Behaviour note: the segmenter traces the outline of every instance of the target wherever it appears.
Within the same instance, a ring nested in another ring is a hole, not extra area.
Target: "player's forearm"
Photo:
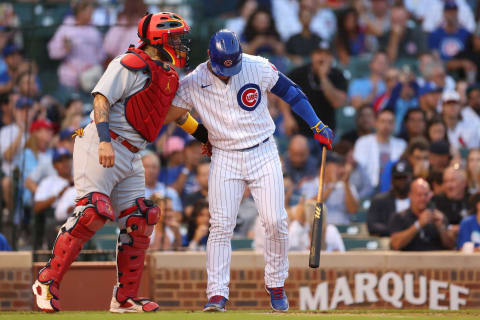
[[[103,122],[108,122],[109,120],[109,111],[110,105],[106,97],[105,97],[101,94],[96,94],[94,98],[94,119],[96,124]]]
[[[111,141],[109,129],[109,111],[110,105],[106,97],[101,94],[96,94],[94,100],[94,118],[100,142],[109,142]]]
[[[407,229],[403,231],[399,232],[397,232],[391,235],[391,245],[392,249],[396,250],[400,250],[410,243],[415,236],[419,232],[414,224]]]

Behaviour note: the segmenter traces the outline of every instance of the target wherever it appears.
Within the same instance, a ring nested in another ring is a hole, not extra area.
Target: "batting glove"
[[[206,143],[202,144],[202,155],[204,155],[210,157],[212,156],[212,146],[210,142],[208,140]]]
[[[334,138],[334,134],[332,130],[321,121],[319,121],[319,123],[311,129],[314,131],[314,139],[318,141],[320,144],[324,145],[330,150],[332,150],[332,143]]]

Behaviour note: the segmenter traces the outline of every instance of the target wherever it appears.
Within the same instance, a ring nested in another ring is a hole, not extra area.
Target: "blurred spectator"
[[[32,195],[35,194],[38,184],[27,178],[36,168],[40,163],[47,161],[51,162],[51,156],[47,152],[54,134],[53,129],[53,125],[50,121],[44,120],[35,120],[30,128],[30,136],[26,142],[25,149],[23,153],[23,178],[26,188],[21,188],[23,192],[24,213],[26,219],[29,219],[29,214],[33,204],[33,200]]]
[[[441,171],[431,170],[427,178],[427,180],[432,189],[433,193],[434,196],[443,194],[443,172]]]
[[[318,47],[322,40],[319,36],[311,31],[310,28],[311,21],[314,13],[310,10],[306,9],[301,9],[299,12],[299,19],[302,25],[302,29],[300,33],[294,35],[289,38],[286,44],[286,50],[294,64],[297,65],[303,64],[313,51]]]
[[[185,206],[185,209],[184,213],[187,218],[191,216],[194,204],[199,200],[208,201],[208,182],[210,166],[210,159],[202,159],[196,168],[195,173],[195,177],[196,181],[201,188],[197,191],[187,195],[184,202]]]
[[[0,94],[0,129],[5,126],[8,125],[13,122],[13,110],[11,105],[9,101],[9,94]]]
[[[386,89],[384,80],[386,71],[388,70],[389,64],[387,55],[383,52],[377,52],[373,57],[370,63],[370,74],[366,77],[353,80],[350,84],[348,91],[349,98],[353,107],[357,108],[365,104],[372,104],[376,97],[384,93]]]
[[[429,49],[437,51],[441,58],[446,61],[453,57],[463,50],[466,46],[467,40],[470,35],[469,31],[461,26],[459,22],[458,7],[455,0],[445,0],[444,9],[443,13],[444,17],[444,24],[431,32],[428,38]]]
[[[409,169],[412,170],[412,178],[427,178],[429,170],[429,145],[427,141],[422,137],[418,137],[410,141],[404,153],[401,158],[407,161],[409,166]],[[379,189],[380,192],[386,192],[391,189],[392,178],[392,174],[396,165],[397,161],[390,161],[386,166],[384,171],[381,177]]]
[[[468,215],[468,210],[467,206],[469,197],[467,187],[467,176],[465,171],[456,167],[451,166],[443,171],[443,194],[432,197],[432,200],[436,208],[443,212],[447,218],[447,222],[451,225],[457,225],[460,223],[461,219]]]
[[[20,68],[23,58],[21,54],[21,50],[15,45],[10,43],[4,46],[2,52],[2,60],[0,60],[4,64],[1,71],[0,76],[0,94],[7,93],[12,90],[13,90],[18,81],[18,77],[21,72]],[[5,29],[0,28],[0,41],[6,34]]]
[[[475,23],[474,16],[471,8],[466,0],[423,0],[419,1],[415,0],[405,0],[406,7],[416,15],[420,21],[423,21],[422,26],[424,31],[428,32],[432,32],[444,23],[445,19],[445,8],[447,1],[450,6],[458,5],[457,15],[458,19],[462,26],[471,32],[475,29]]]
[[[389,191],[381,193],[373,197],[367,215],[367,223],[369,234],[385,237],[390,235],[389,223],[391,216],[398,212],[408,209],[410,205],[410,200],[408,196],[410,185],[413,179],[413,171],[411,165],[405,160],[399,160],[392,168],[391,172],[392,178],[391,188]]]
[[[480,149],[471,149],[467,157],[466,169],[467,171],[468,188],[469,194],[474,194],[480,192]]]
[[[372,34],[376,37],[381,37],[385,35],[390,31],[392,22],[390,9],[391,5],[390,6],[389,0],[372,0],[370,9],[366,13],[364,22],[366,25],[368,33]]]
[[[395,133],[399,134],[403,128],[402,125],[405,121],[405,116],[408,112],[410,110],[418,108],[418,103],[417,99],[416,94],[418,90],[418,86],[412,73],[406,68],[407,70],[401,71],[399,78],[399,82],[396,86],[389,100],[388,107],[394,110],[396,122],[395,123]]]
[[[432,193],[428,184],[424,179],[419,178],[413,181],[411,185],[409,194],[410,202],[410,207],[406,210],[397,213],[392,216],[389,222],[389,227],[391,234],[391,246],[393,250],[412,251],[426,251],[452,249],[455,244],[455,237],[447,229],[447,222],[443,213],[436,209],[429,208],[428,204],[432,196]]]
[[[65,95],[76,91],[80,86],[80,78],[85,72],[94,70],[103,64],[105,58],[102,35],[96,28],[90,24],[94,6],[93,2],[89,0],[79,0],[73,6],[73,10],[74,16],[67,16],[48,44],[49,55],[51,59],[63,60],[58,70],[58,75],[60,83],[63,87],[59,89],[59,93],[66,101]]]
[[[166,140],[162,147],[162,157],[167,160],[167,168],[161,168],[158,180],[166,185],[172,185],[178,178],[182,174],[186,176],[190,175],[190,169],[183,170],[184,158],[184,151],[185,143],[183,139],[177,136],[169,136]],[[179,191],[182,192],[183,188]],[[184,176],[184,180],[186,179]]]
[[[54,151],[53,158],[53,165],[56,171],[55,175],[49,176],[42,180],[38,186],[35,193],[34,198],[35,228],[34,237],[34,242],[33,246],[34,250],[42,249],[47,245],[52,245],[58,232],[57,228],[65,221],[57,221],[54,214],[58,201],[67,190],[73,185],[72,168],[72,155],[68,150],[59,148]]]
[[[385,92],[374,99],[373,104],[373,109],[376,113],[386,107],[388,107],[393,97],[391,96],[398,96],[400,90],[399,86],[399,82],[400,74],[398,69],[391,67],[393,68],[389,68],[385,74],[385,86],[386,84]]]
[[[350,57],[355,57],[370,52],[372,49],[367,47],[367,36],[359,22],[359,17],[357,11],[349,7],[339,14],[337,22],[337,34],[335,40],[335,45],[339,62],[346,66],[350,63]]]
[[[404,128],[399,136],[401,138],[408,142],[409,142],[413,139],[418,138],[426,138],[426,119],[425,114],[423,110],[418,108],[408,109],[403,119]]]
[[[251,15],[258,7],[258,2],[255,0],[237,0],[237,16],[226,20],[225,28],[234,32],[239,36],[243,33],[246,23]]]
[[[1,232],[0,234],[0,251],[11,251],[12,249],[8,243],[8,242],[5,237]]]
[[[440,88],[443,90],[455,90],[456,86],[456,83],[454,79],[446,73],[444,65],[442,61],[435,56],[429,53],[424,53],[419,56],[419,66],[418,66],[421,76],[417,78],[417,82],[420,88],[429,83],[434,88]]]
[[[147,8],[143,0],[125,0],[123,4],[123,10],[118,15],[116,25],[111,27],[104,37],[103,47],[108,59],[112,59],[121,54],[126,52],[131,44],[136,45],[138,41],[138,22],[143,16],[147,12]]]
[[[182,245],[182,238],[180,230],[181,213],[173,209],[173,203],[172,199],[163,197],[159,194],[153,194],[150,199],[157,205],[158,205],[162,213],[159,220],[155,226],[154,231],[151,237],[150,248],[152,250],[158,250],[165,251],[178,250]]]
[[[439,116],[436,116],[430,120],[427,125],[426,134],[427,138],[431,143],[439,141],[448,141],[447,132],[447,128],[445,124]]]
[[[416,27],[414,23],[410,21],[408,12],[402,5],[395,5],[391,11],[391,28],[379,38],[380,48],[386,52],[391,62],[395,62],[396,60],[409,59],[416,59],[419,53],[427,50],[425,35],[421,29]]]
[[[321,115],[322,121],[335,130],[335,109],[345,105],[347,96],[346,93],[348,84],[341,70],[332,66],[333,60],[333,56],[327,42],[321,42],[317,48],[311,53],[311,63],[293,70],[288,74],[289,78],[297,84],[307,96],[317,115]],[[312,137],[312,131],[305,121],[295,113],[292,113],[289,105],[282,101],[280,105],[281,110],[284,117],[284,124],[286,133],[291,136],[295,131],[307,137]]]
[[[447,133],[449,142],[454,153],[466,148],[476,148],[480,147],[480,130],[472,122],[467,119],[462,119],[461,115],[460,96],[456,91],[445,91],[442,96],[442,118],[447,128]]]
[[[480,82],[480,24],[476,29],[474,34],[471,35],[467,41],[466,48],[460,52],[447,62],[447,66],[449,71],[455,72],[459,75],[460,79],[464,79],[470,84],[476,82]]]
[[[429,165],[431,170],[436,171],[442,172],[449,165],[451,158],[450,147],[447,141],[443,140],[439,140],[431,143],[429,151]]]
[[[172,202],[172,206],[173,210],[177,211],[182,212],[182,203],[180,198],[177,193],[174,189],[170,187],[166,187],[162,182],[156,181],[160,171],[160,161],[158,157],[155,153],[147,153],[142,157],[142,161],[145,173],[145,198],[149,199],[154,193],[157,197],[164,198],[169,198]]]
[[[346,172],[351,171],[349,181],[352,186],[354,186],[358,193],[358,198],[362,200],[370,198],[374,191],[369,179],[366,173],[355,161],[353,157],[353,148],[354,144],[347,140],[341,140],[335,144],[335,152],[344,157],[346,162]]]
[[[474,213],[466,217],[461,221],[459,228],[459,232],[457,240],[457,249],[461,250],[464,249],[465,244],[469,242],[473,244],[474,250],[476,252],[480,252],[480,193],[476,193],[470,198],[470,202]]]
[[[439,103],[441,97],[442,89],[441,87],[434,87],[431,83],[427,83],[419,88],[418,99],[420,109],[424,112],[427,120],[429,121],[433,119],[437,114],[437,107]]]
[[[208,204],[206,201],[197,201],[194,205],[191,217],[190,218],[188,224],[187,242],[190,250],[205,250],[208,238],[209,230],[209,226],[210,216]]]
[[[28,70],[19,74],[17,78],[17,91],[21,96],[31,98],[38,98],[40,94],[40,89],[36,80],[36,74],[32,70]]]
[[[354,186],[350,183],[349,179],[353,168],[346,165],[345,158],[334,152],[328,152],[326,158],[324,184],[324,202],[328,210],[327,219],[328,224],[350,224],[350,214],[357,213],[358,207],[358,193]],[[302,196],[309,200],[317,197],[319,179],[318,176],[302,184],[301,189]]]
[[[311,201],[306,204],[304,199],[297,205],[291,209],[295,212],[294,219],[289,226],[289,251],[307,251],[310,249],[311,241],[311,221],[313,221],[313,215],[315,202]],[[321,249],[331,253],[335,251],[342,252],[346,250],[340,234],[335,226],[331,224],[324,223],[322,235],[323,236],[322,243],[326,246]]]
[[[375,131],[375,114],[371,105],[366,104],[359,107],[356,111],[355,120],[356,128],[344,134],[341,138],[341,140],[348,140],[354,144],[358,138],[372,133]]]
[[[399,159],[406,147],[406,143],[401,139],[396,138],[392,136],[394,128],[395,117],[392,111],[388,109],[384,109],[377,115],[376,124],[376,133],[369,134],[359,138],[355,144],[353,156],[355,160],[367,173],[371,183],[374,188],[378,187],[380,175],[382,174],[386,164],[390,161],[395,161]]]
[[[260,8],[254,11],[247,22],[244,32],[241,38],[243,42],[242,48],[245,53],[256,55],[269,56],[283,56],[285,53],[285,49],[284,45],[281,41],[280,36],[276,29],[275,22],[270,12],[267,10]]]
[[[308,10],[314,15],[310,26],[310,30],[320,36],[321,38],[329,41],[335,33],[336,29],[336,17],[334,12],[329,8],[318,1],[314,0],[276,0],[272,2],[272,12],[277,25],[278,30],[282,39],[286,41],[293,35],[301,32],[302,28],[301,24],[298,18],[300,10]]]
[[[469,122],[476,123],[476,127],[480,126],[480,83],[472,86],[468,87],[466,93],[468,101],[468,105],[463,108],[461,112],[462,119],[468,119]]]
[[[291,179],[294,184],[299,184],[303,180],[312,178],[317,175],[318,164],[318,160],[310,155],[307,138],[300,135],[296,135],[291,138],[287,153],[284,159],[284,174]]]
[[[6,176],[10,176],[14,168],[18,163],[20,156],[21,155],[26,141],[28,137],[28,131],[25,129],[30,127],[33,117],[32,107],[34,103],[30,98],[20,97],[15,104],[14,116],[15,122],[9,125],[3,127],[0,131],[0,149],[2,156],[2,168],[3,172]]]

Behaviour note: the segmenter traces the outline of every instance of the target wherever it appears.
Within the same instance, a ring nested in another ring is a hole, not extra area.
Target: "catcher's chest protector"
[[[127,98],[125,105],[125,116],[130,125],[145,139],[150,142],[154,141],[161,129],[165,118],[179,85],[179,78],[177,72],[170,66],[161,62],[154,61],[143,51],[139,49],[130,48],[127,54],[121,60],[121,64],[129,70],[147,72],[151,75],[151,79],[145,84],[144,88],[131,96]]]

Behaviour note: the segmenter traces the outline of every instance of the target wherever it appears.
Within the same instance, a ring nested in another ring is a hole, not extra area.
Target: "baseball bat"
[[[311,241],[309,261],[309,268],[318,268],[320,263],[320,254],[322,245],[322,236],[323,218],[325,211],[323,200],[323,192],[324,170],[326,159],[326,155],[327,151],[325,146],[323,146],[322,151],[321,164],[319,178],[319,183],[316,206],[315,207],[312,229]]]

